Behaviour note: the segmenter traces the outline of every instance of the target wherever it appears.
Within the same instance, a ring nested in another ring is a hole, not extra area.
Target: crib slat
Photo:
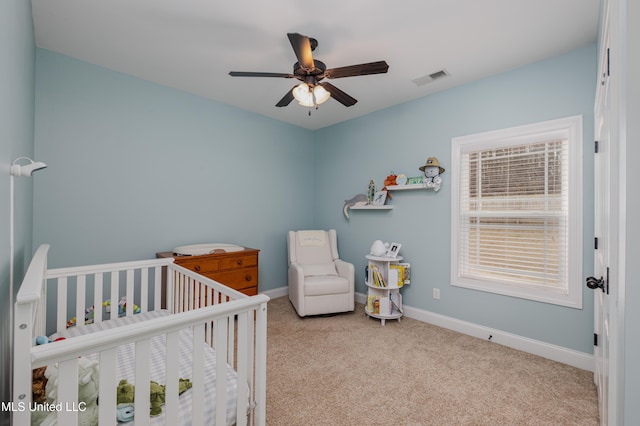
[[[34,327],[34,335],[47,335],[47,320],[46,316],[47,308],[47,290],[46,279],[44,279],[40,299],[40,301],[35,308],[33,314],[35,317],[33,321]]]
[[[134,270],[130,269],[126,271],[126,302],[126,309],[125,313],[127,317],[133,315],[134,309]]]
[[[110,285],[110,318],[108,319],[113,319],[118,318],[119,308],[119,271],[114,271],[109,275],[111,276]]]
[[[57,420],[59,425],[73,425],[77,424],[78,405],[78,358],[73,358],[69,360],[58,363],[58,394],[57,403],[62,403],[62,409],[57,414]]]
[[[135,345],[135,394],[134,398],[135,410],[135,425],[149,425],[150,400],[150,363],[149,359],[150,349],[150,338],[145,340],[137,341]]]
[[[192,372],[193,376],[192,397],[192,425],[200,425],[204,424],[204,324],[200,324],[193,327],[193,361]]]
[[[153,309],[158,311],[161,307],[162,289],[162,267],[156,267],[154,273],[154,305]],[[171,298],[170,295],[170,290],[173,286],[172,284],[173,280],[173,276],[172,271],[168,268],[166,268],[166,290],[165,294],[166,300],[166,307],[170,309],[171,304],[170,303]]]
[[[99,424],[110,425],[116,424],[116,394],[115,390],[117,386],[116,367],[116,360],[117,348],[114,348],[100,352],[100,375],[99,390],[100,394],[99,401]]]
[[[237,426],[245,426],[247,423],[247,407],[246,403],[249,397],[248,393],[249,389],[244,383],[248,383],[248,369],[250,361],[248,354],[248,342],[249,338],[248,327],[248,313],[243,313],[238,315],[237,323],[238,327],[237,370],[238,389],[236,411],[236,422]]]
[[[227,345],[228,349],[227,360],[234,360],[235,338],[235,324],[234,317],[230,317],[227,328]]]
[[[85,327],[85,315],[86,309],[85,305],[86,295],[86,275],[79,275],[76,279],[76,307],[75,312],[76,322],[76,326]]]
[[[172,425],[178,424],[179,405],[178,386],[179,379],[178,370],[175,366],[179,363],[178,347],[179,337],[179,332],[173,332],[166,335],[166,374],[165,405],[163,411],[165,411],[165,425]]]
[[[227,351],[227,339],[226,332],[228,324],[228,318],[227,317],[215,320],[216,369],[216,424],[226,424],[226,404],[227,396],[226,369],[227,361],[226,357]]]
[[[187,279],[184,275],[180,275],[179,280],[178,296],[177,300],[178,304],[176,308],[178,310],[175,312],[181,312],[185,311],[184,300],[186,300],[187,283]]]
[[[103,287],[103,273],[96,273],[94,276],[94,322],[101,322],[103,318],[102,319],[102,314],[103,308],[102,310]]]
[[[263,426],[266,422],[266,366],[267,356],[266,352],[267,348],[267,303],[265,302],[258,306],[256,310],[255,333],[255,353],[254,358],[255,366],[255,386],[254,397],[257,402],[257,406],[253,412],[255,424]]]
[[[194,297],[192,298],[193,302],[193,309],[196,309],[200,307],[201,293],[200,294],[201,288],[201,284],[198,282],[194,281],[193,286]]]
[[[65,330],[66,326],[67,304],[67,278],[63,277],[58,279],[56,288],[57,292],[57,321],[56,330],[59,331]]]
[[[141,278],[141,297],[140,306],[141,312],[148,312],[148,282],[149,268],[144,268],[140,270],[141,275],[140,280]]]
[[[247,345],[247,350],[249,354],[254,354],[254,345],[257,345],[257,339],[255,325],[256,321],[248,321],[247,327],[248,337],[246,341]],[[255,360],[252,356],[247,359],[247,369],[249,375],[248,379],[251,389],[255,389],[255,366],[254,364]],[[257,319],[257,315],[256,310],[249,311],[254,315],[254,319]]]

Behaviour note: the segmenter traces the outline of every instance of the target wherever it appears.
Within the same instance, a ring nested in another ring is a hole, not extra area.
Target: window
[[[578,308],[582,307],[582,116],[577,116],[452,139],[452,258],[451,279],[452,285]]]

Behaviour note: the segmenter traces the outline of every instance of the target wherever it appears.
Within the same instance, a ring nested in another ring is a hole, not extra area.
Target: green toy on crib
[[[134,404],[135,386],[124,379],[119,382],[117,389],[117,412],[116,417],[119,422],[128,422],[133,420],[134,416]],[[165,385],[161,385],[154,381],[150,381],[150,416],[154,417],[162,413],[162,405],[165,403]],[[179,378],[179,396],[193,386],[189,379],[185,379]]]
[[[94,306],[91,306],[89,309],[85,310],[85,325],[92,324],[94,320]],[[121,317],[126,314],[126,297],[122,297],[118,304],[118,316]],[[67,323],[66,327],[69,328],[76,325],[76,318],[74,315]],[[110,313],[111,302],[112,301],[108,300],[102,303],[102,307],[107,309],[105,310]],[[140,313],[142,311],[138,305],[134,304],[133,312],[136,314]]]

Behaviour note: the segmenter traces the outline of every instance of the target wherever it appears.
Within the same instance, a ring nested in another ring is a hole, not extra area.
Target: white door
[[[600,67],[599,80],[594,113],[596,148],[594,166],[595,190],[595,233],[596,241],[594,265],[594,276],[587,279],[587,285],[594,290],[594,323],[595,364],[594,378],[598,391],[598,401],[602,426],[608,424],[609,366],[610,355],[609,351],[610,339],[609,330],[610,320],[609,272],[612,239],[611,224],[611,203],[612,199],[611,182],[611,148],[610,129],[611,121],[610,112],[611,106],[610,102],[611,98],[609,83],[609,39],[606,18],[600,54]]]

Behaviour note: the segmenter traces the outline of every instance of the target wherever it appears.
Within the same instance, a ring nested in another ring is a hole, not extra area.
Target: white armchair
[[[326,231],[322,230],[288,231],[288,290],[289,298],[299,316],[315,315],[350,311],[354,311],[354,268],[353,264],[340,260],[338,255],[336,230]]]

